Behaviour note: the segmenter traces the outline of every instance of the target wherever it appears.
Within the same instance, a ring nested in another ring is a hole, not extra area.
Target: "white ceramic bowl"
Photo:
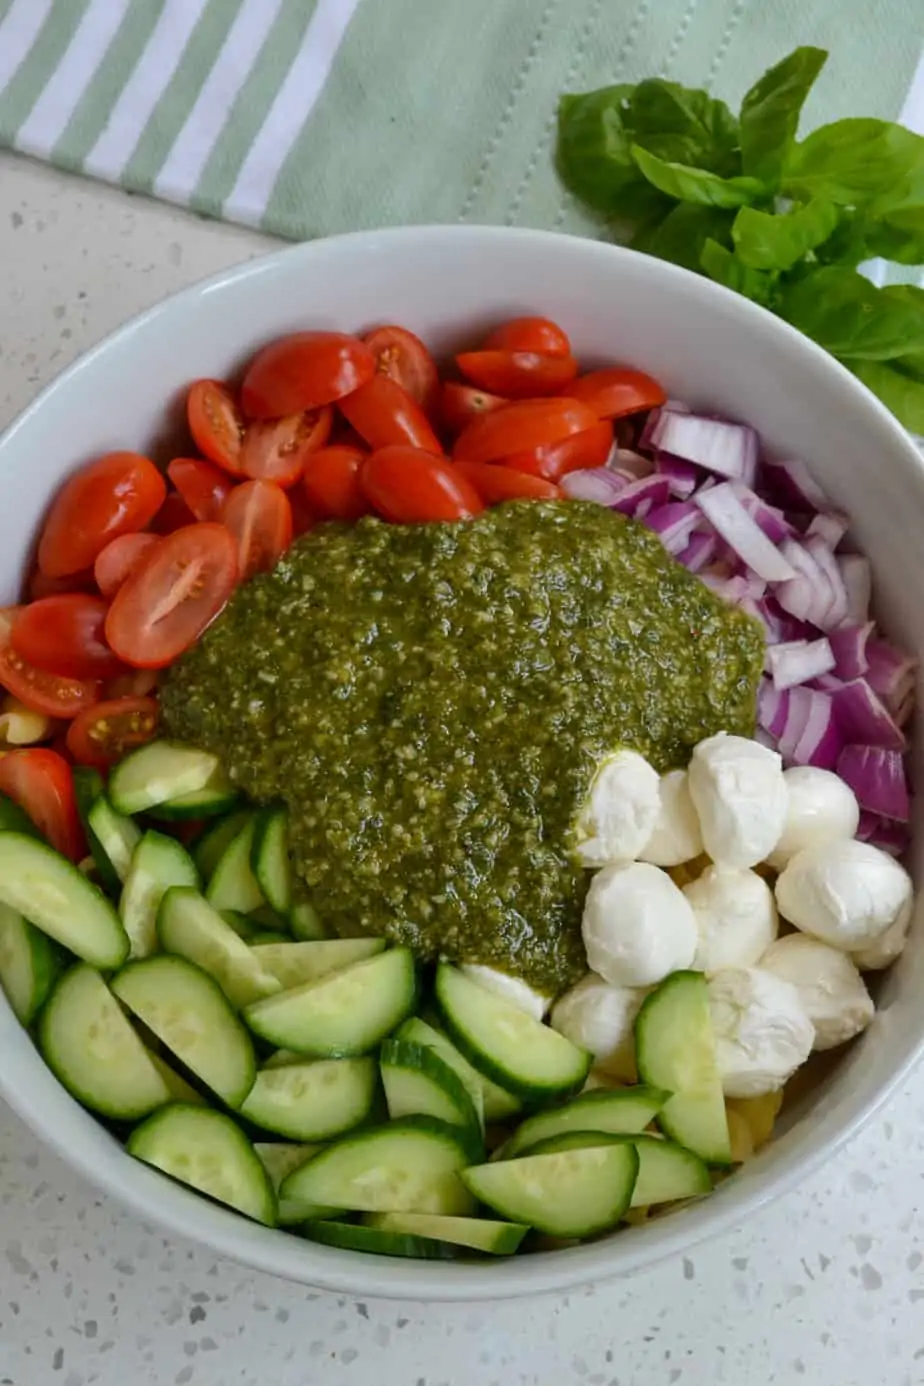
[[[176,296],[129,324],[78,361],[38,398],[0,441],[0,471],[5,499],[0,531],[0,600],[13,601],[45,506],[66,473],[103,451],[128,447],[163,456],[163,441],[177,421],[185,383],[197,376],[224,376],[267,339],[307,326],[354,329],[396,320],[419,332],[438,352],[475,339],[484,327],[512,314],[541,311],[564,324],[584,362],[623,360],[656,374],[674,396],[753,423],[776,454],[802,457],[826,491],[853,516],[855,537],[874,562],[876,605],[887,632],[924,657],[924,469],[915,450],[889,413],[831,358],[770,314],[708,281],[661,262],[601,244],[534,231],[439,226],[367,233],[299,246],[242,266]],[[131,1158],[59,1085],[0,996],[0,1094],[65,1161],[143,1216],[251,1266],[335,1291],[423,1299],[494,1299],[552,1290],[627,1272],[688,1249],[695,1241],[741,1222],[847,1140],[906,1072],[924,1042],[924,930],[918,923],[907,951],[884,981],[873,1026],[770,1146],[703,1203],[593,1245],[497,1263],[452,1265],[379,1258],[334,1250],[258,1226],[177,1186]],[[918,822],[912,868],[920,881],[922,836]]]

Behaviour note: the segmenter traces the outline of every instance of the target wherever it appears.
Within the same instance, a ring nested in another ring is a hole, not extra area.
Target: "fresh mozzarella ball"
[[[808,766],[795,766],[783,772],[788,792],[787,812],[783,832],[768,860],[775,869],[782,870],[796,853],[807,847],[826,842],[850,839],[855,836],[859,823],[859,806],[852,790],[839,776],[830,771]]]
[[[881,934],[868,945],[862,949],[854,951],[850,955],[857,967],[863,971],[881,970],[889,966],[902,952],[907,942],[912,913],[910,908],[904,912]]]
[[[577,854],[582,864],[593,867],[615,862],[634,861],[650,837],[660,810],[659,775],[638,752],[623,749],[606,758],[598,770],[577,826]]]
[[[760,967],[789,982],[797,989],[807,1014],[815,1027],[815,1050],[825,1050],[843,1044],[866,1028],[874,1017],[875,1007],[857,968],[849,956],[827,944],[803,934],[796,933],[777,940],[760,960]]]
[[[780,755],[755,741],[741,737],[720,733],[699,743],[694,750],[689,767],[689,787],[699,820],[706,852],[717,864],[746,868],[763,861],[775,847],[783,830],[786,814],[787,792]]]
[[[691,966],[698,936],[693,911],[680,890],[665,872],[648,863],[609,866],[594,875],[587,896],[581,928],[590,968],[613,986],[642,987],[654,984],[676,970]]]
[[[541,1022],[551,1004],[551,997],[537,992],[521,979],[480,964],[462,964],[460,970],[472,981],[509,1002],[518,1009],[530,1015]]]
[[[867,843],[849,840],[821,844],[804,849],[793,857],[776,882],[776,897],[780,913],[799,929],[846,951],[857,951],[867,948],[900,919],[907,925],[913,902],[913,886],[907,871],[887,853]]]
[[[556,1030],[581,1048],[588,1050],[594,1057],[594,1066],[609,1075],[631,1081],[635,1078],[634,1021],[645,995],[644,990],[611,985],[592,971],[556,1002],[551,1013],[550,1024]]]
[[[654,828],[644,848],[638,855],[641,860],[663,867],[680,865],[700,855],[703,850],[702,833],[690,793],[687,771],[675,770],[662,775],[660,779],[660,809]]]
[[[761,876],[751,870],[711,866],[696,880],[684,887],[683,893],[693,909],[698,929],[698,944],[693,967],[710,975],[724,968],[747,967],[755,964],[777,936],[778,918],[773,893]]]
[[[814,1043],[814,1029],[795,987],[790,983],[760,968],[724,969],[708,981],[709,1006],[715,1036],[716,1056],[725,1095],[734,1098],[756,1097],[780,1089],[808,1056]]]

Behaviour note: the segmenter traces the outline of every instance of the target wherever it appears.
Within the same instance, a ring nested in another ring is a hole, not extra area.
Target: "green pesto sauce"
[[[601,759],[619,745],[636,748],[661,770],[686,764],[694,744],[721,729],[750,736],[765,644],[753,619],[727,606],[667,555],[656,535],[594,503],[508,503],[468,523],[396,526],[365,518],[354,526],[322,525],[297,541],[273,572],[245,584],[197,644],[169,672],[161,696],[168,733],[218,753],[234,779],[257,801],[283,800],[289,807],[293,861],[322,917],[341,932],[371,931],[407,943],[422,956],[491,964],[558,992],[587,969],[579,926],[588,875],[572,859],[573,827]]]

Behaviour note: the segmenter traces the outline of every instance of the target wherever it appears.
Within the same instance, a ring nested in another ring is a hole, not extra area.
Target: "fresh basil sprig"
[[[698,271],[775,311],[840,359],[915,432],[924,433],[924,291],[905,286],[877,289],[856,268],[876,256],[907,266],[924,265],[924,139],[898,124],[867,118],[844,119],[819,128],[799,142],[797,132],[802,107],[828,56],[821,48],[800,47],[762,76],[745,95],[737,118],[725,103],[703,92],[658,79],[561,98],[557,158],[561,178],[580,200],[627,232],[632,247]]]

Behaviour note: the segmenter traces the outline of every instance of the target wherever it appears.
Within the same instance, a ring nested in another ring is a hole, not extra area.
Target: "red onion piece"
[[[571,499],[591,501],[607,506],[612,506],[616,497],[630,484],[624,476],[605,467],[590,469],[576,470],[566,474],[561,478],[560,487]]]
[[[853,554],[844,554],[837,557],[836,561],[847,598],[847,612],[844,624],[863,625],[869,618],[869,610],[871,594],[871,568],[868,559],[861,555]]]
[[[837,773],[853,790],[861,809],[886,819],[908,822],[910,817],[910,801],[903,757],[900,752],[879,747],[851,744],[843,749],[837,763]]]
[[[613,470],[632,480],[639,479],[649,475],[655,470],[655,464],[651,459],[631,450],[615,448],[606,465]]]
[[[652,510],[645,519],[646,526],[658,534],[667,550],[675,556],[679,555],[687,545],[702,517],[698,506],[684,502],[672,502]]]
[[[666,478],[654,474],[632,482],[624,487],[610,503],[611,507],[623,513],[640,519],[653,508],[665,505],[669,498],[670,490],[669,483]]]
[[[690,414],[683,414],[664,406],[652,430],[649,444],[659,452],[696,464],[710,471],[751,484],[756,475],[760,442],[755,430],[746,425]]]
[[[869,668],[868,643],[874,627],[872,621],[859,625],[842,626],[838,630],[830,632],[828,639],[835,658],[834,672],[841,681],[847,681],[865,676]]]
[[[753,576],[740,575],[724,576],[704,572],[700,574],[701,581],[718,596],[733,605],[740,605],[746,602],[756,602],[763,597],[766,585],[762,580]]]
[[[741,483],[732,483],[734,492],[746,511],[773,544],[778,545],[786,538],[792,536],[796,533],[795,527],[788,521],[782,510],[761,499],[753,490]]]
[[[765,460],[762,467],[762,480],[764,487],[771,496],[780,501],[784,508],[801,512],[814,512],[830,509],[828,500],[803,463],[797,460],[777,461]]]
[[[799,619],[810,623],[825,632],[834,629],[846,620],[848,601],[837,562],[817,537],[803,542],[792,539],[784,540],[780,547],[780,553],[795,571],[795,578],[778,584],[775,594],[781,606]]]
[[[793,569],[782,554],[766,536],[755,520],[749,515],[730,484],[723,483],[706,492],[701,492],[695,497],[696,502],[715,529],[746,566],[765,581],[783,582],[795,576]]]
[[[702,532],[695,532],[691,537],[686,547],[676,555],[678,561],[690,571],[698,574],[711,563],[716,553],[717,541],[715,535]]]
[[[671,494],[678,499],[687,499],[692,495],[703,478],[702,471],[690,462],[664,454],[659,454],[655,466],[656,472],[667,477],[671,486]]]
[[[775,687],[781,691],[798,685],[807,683],[829,672],[834,666],[834,656],[828,640],[823,637],[813,641],[800,640],[778,644],[769,648],[767,654],[769,667]]]
[[[833,699],[838,723],[842,730],[844,742],[875,746],[902,752],[906,749],[906,741],[900,727],[865,679],[861,678],[845,682],[830,695]]]
[[[682,400],[668,399],[663,406],[650,411],[646,419],[638,444],[640,449],[645,450],[652,446],[651,439],[663,411],[666,410],[676,414],[687,414],[691,412],[689,408]]]
[[[815,515],[808,526],[807,536],[816,536],[833,552],[841,541],[849,528],[849,517],[842,511],[824,511]]]
[[[867,681],[894,716],[914,696],[917,661],[885,641],[877,638],[869,641],[868,648],[869,667]]]
[[[782,692],[781,698],[787,700],[785,721],[779,736],[778,749],[786,765],[809,765],[829,769],[834,767],[843,744],[843,739],[836,722],[831,695],[805,686],[797,686]]]
[[[880,817],[869,812],[861,812],[857,836],[862,841],[867,842],[887,852],[894,857],[899,858],[903,856],[910,845],[910,832],[906,824]]]

